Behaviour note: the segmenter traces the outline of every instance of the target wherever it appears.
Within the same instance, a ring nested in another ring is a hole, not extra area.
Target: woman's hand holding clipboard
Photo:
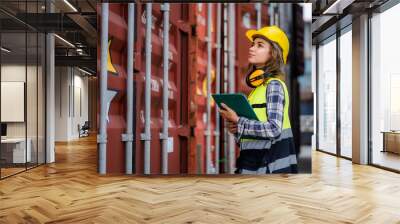
[[[221,103],[221,107],[223,107],[219,109],[220,114],[223,118],[227,120],[227,126],[230,133],[235,134],[237,131],[237,125],[239,118],[235,111],[234,111],[223,103]]]

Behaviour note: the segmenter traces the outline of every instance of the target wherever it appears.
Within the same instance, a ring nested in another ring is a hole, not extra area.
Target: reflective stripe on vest
[[[268,118],[266,104],[267,97],[266,96],[267,87],[271,81],[275,80],[279,81],[282,85],[284,90],[284,104],[283,123],[282,130],[288,129],[292,129],[291,128],[289,117],[289,97],[286,85],[282,80],[275,78],[269,78],[265,83],[257,87],[249,94],[248,99],[249,102],[256,114],[259,121],[264,122],[268,121]],[[243,138],[242,141],[252,141],[252,139],[247,139]]]

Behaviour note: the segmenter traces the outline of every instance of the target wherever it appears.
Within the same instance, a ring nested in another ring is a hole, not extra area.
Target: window
[[[352,158],[352,37],[351,26],[344,30],[340,37],[340,154],[345,157]]]
[[[372,124],[371,125],[372,155],[372,163],[378,165],[393,169],[400,170],[400,105],[398,97],[400,94],[400,64],[398,58],[398,52],[400,52],[400,46],[399,44],[400,34],[396,28],[400,19],[400,4],[399,4],[379,14],[375,14],[371,19],[371,97],[370,101],[371,107],[370,115]]]
[[[319,45],[318,52],[318,109],[318,149],[324,151],[332,153],[336,153],[336,80],[336,40],[334,35],[332,38],[325,43]]]

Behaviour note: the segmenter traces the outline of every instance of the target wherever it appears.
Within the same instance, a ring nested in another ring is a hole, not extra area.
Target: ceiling
[[[46,7],[45,0],[0,0],[0,27],[3,38],[2,45],[14,50],[8,54],[9,58],[17,58],[26,55],[25,46],[29,46],[26,49],[28,56],[37,51],[36,45],[30,44],[26,45],[25,40],[25,35],[30,40],[32,35],[28,33],[38,33],[51,32],[57,34],[55,38],[55,43],[56,65],[69,65],[78,66],[96,72],[96,67],[97,29],[96,0],[51,0],[50,6]],[[52,13],[48,13],[51,9]]]
[[[305,2],[312,3],[312,28],[313,44],[317,43],[321,40],[335,33],[337,29],[341,29],[348,25],[352,23],[352,18],[364,13],[369,13],[367,12],[372,11],[381,6],[389,0],[309,0]]]

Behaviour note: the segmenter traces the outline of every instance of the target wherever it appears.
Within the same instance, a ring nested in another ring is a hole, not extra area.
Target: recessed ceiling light
[[[1,49],[0,47],[1,51],[3,51],[7,53],[10,53],[12,51],[4,47],[1,47]]]
[[[84,73],[91,76],[92,74],[93,76],[93,74],[87,71],[82,69],[79,67],[78,66],[78,70],[79,70]]]
[[[65,43],[73,48],[75,48],[75,45],[74,45],[70,42],[60,36],[56,34],[53,35]]]
[[[344,9],[354,2],[356,0],[337,0],[327,8],[322,14],[326,15],[327,14],[342,14]]]
[[[64,0],[64,1],[74,12],[78,12],[78,10],[69,2],[67,1],[69,0]]]

